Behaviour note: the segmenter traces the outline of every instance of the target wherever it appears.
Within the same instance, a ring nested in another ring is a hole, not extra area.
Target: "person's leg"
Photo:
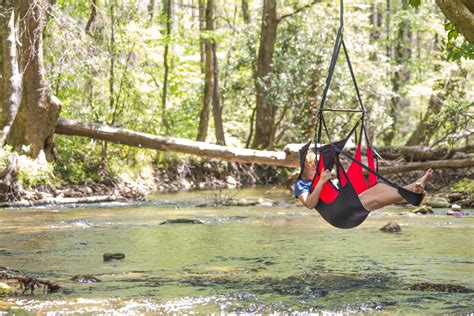
[[[383,183],[379,183],[365,191],[359,195],[360,200],[365,209],[369,211],[372,211],[386,206],[405,201],[398,192],[397,189]],[[430,169],[425,173],[425,175],[416,181],[404,187],[409,190],[419,193],[422,193],[426,184],[432,175],[433,171],[434,170]]]

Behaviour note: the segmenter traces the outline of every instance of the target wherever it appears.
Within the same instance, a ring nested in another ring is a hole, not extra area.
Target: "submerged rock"
[[[442,292],[463,293],[471,293],[474,291],[466,287],[458,285],[446,284],[437,284],[425,282],[426,283],[419,283],[412,285],[409,289],[409,290],[420,291],[431,291]]]
[[[310,297],[324,297],[329,293],[327,289],[321,288],[322,286],[318,275],[306,275],[302,274],[304,275],[293,276],[280,280],[273,280],[270,284],[272,291],[284,295],[294,295]]]
[[[263,206],[271,207],[272,206],[275,204],[275,201],[269,199],[263,198],[259,198],[258,201],[258,205]]]
[[[71,280],[77,283],[92,283],[101,282],[101,280],[91,275],[75,275]]]
[[[447,199],[443,198],[435,197],[427,197],[425,201],[424,200],[424,204],[431,206],[433,208],[446,208],[450,206],[450,204]]]
[[[241,199],[237,200],[232,200],[231,205],[234,206],[254,206],[258,204],[258,201],[256,200]]]
[[[392,233],[395,232],[399,232],[401,231],[401,227],[396,223],[392,222],[390,222],[381,228],[379,229],[383,232],[388,232]]]
[[[423,214],[434,213],[431,206],[427,205],[422,205],[421,207],[415,208],[415,209],[410,212],[412,213],[419,214]]]
[[[125,254],[121,253],[105,253],[104,252],[103,257],[104,262],[106,262],[114,260],[121,260],[125,258]]]
[[[159,224],[159,225],[174,224],[202,224],[204,223],[198,220],[186,219],[175,219],[173,220],[167,220]]]
[[[469,213],[460,211],[448,210],[447,215],[451,215],[455,217],[457,217],[469,215]]]
[[[459,192],[452,192],[448,194],[447,193],[447,198],[450,203],[455,202],[461,200],[463,197],[463,193]]]

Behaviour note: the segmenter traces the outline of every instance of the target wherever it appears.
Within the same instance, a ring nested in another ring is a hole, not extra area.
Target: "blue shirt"
[[[297,199],[299,195],[303,193],[310,192],[311,192],[311,188],[312,180],[310,180],[298,179],[295,183],[294,188],[295,196]]]

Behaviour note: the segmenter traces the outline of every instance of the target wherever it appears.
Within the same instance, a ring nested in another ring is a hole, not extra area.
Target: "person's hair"
[[[304,169],[302,172],[302,176],[305,178],[307,178],[309,169],[314,166],[315,166],[316,155],[313,149],[309,149],[307,153],[305,159]]]

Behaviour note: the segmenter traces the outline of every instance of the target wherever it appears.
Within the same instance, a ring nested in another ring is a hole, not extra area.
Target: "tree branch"
[[[97,7],[96,0],[91,0],[91,13],[86,25],[85,30],[86,33],[90,35],[90,29],[94,21],[97,14]]]
[[[465,6],[465,2],[469,3],[469,1],[461,0],[436,0],[437,5],[438,5],[443,13],[448,19],[451,22],[456,26],[456,28],[469,42],[474,44],[474,14],[473,9],[474,5]]]
[[[321,2],[321,0],[313,0],[312,2],[301,7],[290,13],[281,15],[277,19],[278,23],[280,22],[284,19],[292,16],[310,7],[319,2]]]

